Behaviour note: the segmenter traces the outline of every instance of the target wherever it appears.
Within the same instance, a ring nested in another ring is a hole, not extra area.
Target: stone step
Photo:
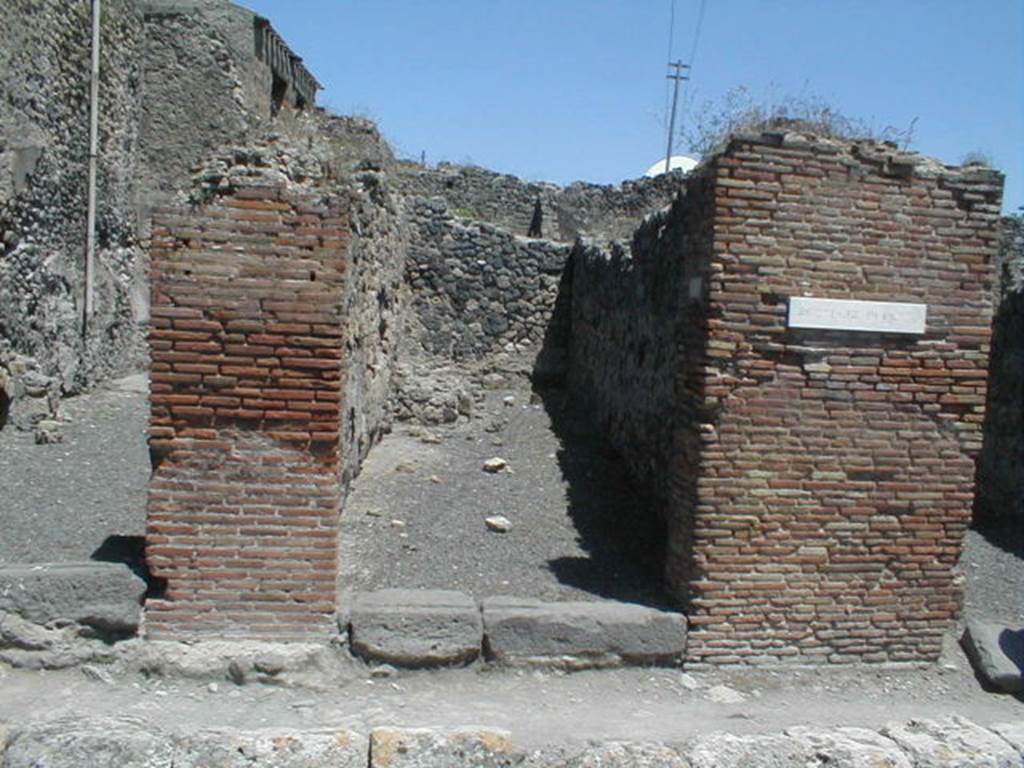
[[[641,664],[680,664],[686,647],[686,619],[682,614],[631,604],[607,602],[543,602],[526,598],[490,597],[478,604],[468,595],[454,591],[389,589],[355,595],[341,629],[348,631],[353,652],[368,660],[410,667],[439,666],[472,662],[482,655],[487,661],[505,664],[541,664],[577,668]]]

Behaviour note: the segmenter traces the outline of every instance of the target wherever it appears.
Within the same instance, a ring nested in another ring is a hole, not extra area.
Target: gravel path
[[[661,530],[614,456],[603,450],[598,440],[551,419],[548,412],[561,413],[556,392],[546,405],[532,401],[529,391],[489,391],[470,422],[433,430],[400,427],[372,451],[346,502],[342,523],[342,583],[358,590],[382,587],[421,587],[459,589],[480,598],[492,595],[530,596],[547,600],[623,600],[659,605],[666,603],[659,586]],[[484,520],[498,514],[512,522],[509,532],[491,531]],[[482,469],[486,460],[497,457],[508,461],[508,470],[491,474]]]
[[[110,535],[142,536],[145,525],[145,490],[149,472],[146,432],[148,420],[147,381],[143,374],[112,382],[102,389],[61,403],[63,443],[36,446],[32,433],[19,431],[9,424],[0,433],[0,563],[87,561]]]

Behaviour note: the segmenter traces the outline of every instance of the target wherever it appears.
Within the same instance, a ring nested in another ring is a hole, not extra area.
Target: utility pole
[[[674,62],[669,62],[668,67],[675,72],[670,72],[666,77],[674,81],[674,90],[671,114],[668,135],[665,165],[665,173],[668,173],[670,168],[670,159],[672,154],[675,123],[678,99],[679,85],[681,81],[687,81],[689,78],[688,74],[683,74],[683,70],[689,70],[691,66],[683,64],[678,60]]]

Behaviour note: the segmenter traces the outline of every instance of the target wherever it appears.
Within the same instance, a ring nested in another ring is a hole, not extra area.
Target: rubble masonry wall
[[[83,328],[90,111],[91,3],[86,0],[10,0],[4,3],[4,23],[0,28],[0,100],[6,106],[0,114],[0,345],[9,345],[9,352],[31,359],[31,367],[55,380],[66,393],[76,392],[102,378],[140,366],[145,348],[137,324],[146,314],[145,255],[137,240],[136,196],[139,188],[135,170],[140,147],[142,17],[129,0],[113,0],[106,5],[101,32],[102,45],[97,190],[96,313],[86,335]]]
[[[1024,521],[1024,217],[1019,216],[1004,219],[1002,246],[998,268],[999,288],[994,323],[988,399],[983,450],[978,463],[978,495],[975,518],[982,523]]]

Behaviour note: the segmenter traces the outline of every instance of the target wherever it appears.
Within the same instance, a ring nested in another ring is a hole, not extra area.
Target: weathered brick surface
[[[984,412],[991,315],[991,261],[996,249],[1001,177],[990,169],[945,167],[884,145],[810,139],[790,133],[739,138],[689,179],[686,200],[658,224],[655,238],[636,238],[632,258],[602,277],[609,266],[585,257],[574,262],[572,376],[597,403],[595,412],[635,473],[665,493],[669,535],[666,571],[670,588],[690,614],[690,661],[716,663],[927,660],[937,657],[942,636],[959,608],[961,592],[955,568],[970,515]],[[924,336],[787,329],[787,302],[791,296],[927,303],[927,328]],[[673,343],[658,342],[668,323]],[[657,470],[667,461],[667,481]]]
[[[698,471],[696,505],[687,515],[686,499],[672,519],[674,532],[691,542],[692,559],[672,560],[667,565],[676,591],[688,597],[692,620],[691,653],[696,660],[736,662],[770,657],[825,658],[832,662],[934,659],[939,653],[942,635],[958,610],[961,592],[954,568],[971,512],[974,466],[984,413],[991,312],[991,260],[996,247],[1001,178],[990,170],[950,169],[899,155],[887,146],[806,141],[769,135],[736,141],[708,167],[715,205],[708,316],[699,466],[681,460],[674,471],[684,479]],[[845,332],[787,330],[785,298],[793,295],[927,303],[927,332],[921,337]]]
[[[342,303],[349,238],[347,200],[281,186],[242,188],[191,213],[168,212],[155,217],[152,250],[153,288],[151,448],[157,463],[148,494],[147,558],[154,575],[168,580],[165,598],[147,602],[146,632],[151,637],[215,634],[284,639],[327,635],[333,626],[341,465],[340,439],[344,380]]]

